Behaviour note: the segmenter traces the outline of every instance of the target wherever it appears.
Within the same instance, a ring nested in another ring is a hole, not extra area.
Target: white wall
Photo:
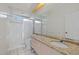
[[[60,16],[60,14],[56,12],[57,13],[52,13],[49,17],[48,15],[47,22],[47,29],[46,27],[47,31],[47,35],[54,36],[63,36],[64,34],[65,29],[64,28],[64,17],[62,13]]]
[[[47,20],[46,29],[47,35],[53,36],[57,36],[61,38],[62,37],[64,37],[65,33],[65,25],[66,15],[76,12],[78,12],[79,10],[79,4],[74,4],[70,3],[72,4],[65,3],[67,4],[62,3],[64,4],[48,4],[47,8],[46,5],[42,10],[41,9],[39,13],[39,11],[34,15],[37,15],[38,18],[41,14],[41,16],[45,16]],[[41,12],[41,13],[40,14],[40,12]]]
[[[79,11],[77,12],[76,12],[66,15],[65,19],[66,17],[65,24],[65,30],[67,33],[66,35],[65,33],[66,38],[71,38],[72,39],[79,40],[79,25],[78,27],[79,23]]]
[[[0,54],[7,54],[8,50],[8,42],[6,38],[7,31],[5,30],[7,30],[6,25],[7,27],[6,23],[7,21],[6,20],[8,19],[0,18]]]
[[[55,36],[53,35],[57,36],[64,37],[66,31],[64,30],[66,29],[65,26],[66,25],[65,20],[67,20],[66,17],[66,15],[69,15],[75,12],[79,11],[79,4],[55,4],[53,8],[50,9],[53,10],[49,12],[51,12],[50,15],[47,16],[47,31],[48,35]],[[72,17],[73,17],[73,16],[72,15]]]

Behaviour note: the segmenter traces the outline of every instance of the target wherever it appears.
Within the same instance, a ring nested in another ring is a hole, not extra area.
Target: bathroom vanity
[[[39,55],[74,55],[79,54],[79,46],[76,44],[66,41],[65,41],[58,39],[54,39],[43,36],[37,35],[35,35],[34,33],[33,38],[31,42],[31,46],[34,51]]]
[[[44,55],[49,54],[50,55],[55,54],[59,54],[57,55],[62,54],[60,53],[54,49],[51,48],[47,45],[43,43],[42,42],[35,39],[33,39],[32,42],[32,47],[36,53],[40,55],[40,54]]]

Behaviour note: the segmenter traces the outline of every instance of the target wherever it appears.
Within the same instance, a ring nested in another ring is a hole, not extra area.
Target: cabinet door
[[[67,14],[65,18],[65,33],[66,31],[65,36],[67,38],[71,38],[72,39],[79,40],[79,12],[74,12],[76,13]]]

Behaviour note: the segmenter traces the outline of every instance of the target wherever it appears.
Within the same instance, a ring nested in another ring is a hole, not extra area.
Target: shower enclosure
[[[33,21],[29,18],[31,17],[25,17],[20,15],[10,14],[1,14],[2,16],[0,18],[0,54],[10,54],[9,50],[10,51],[14,49],[21,48],[23,48],[21,47],[28,49],[30,49],[30,42],[33,30]]]
[[[34,34],[43,35],[47,35],[47,21],[46,17],[42,16],[40,17],[36,17],[33,21],[33,32]]]

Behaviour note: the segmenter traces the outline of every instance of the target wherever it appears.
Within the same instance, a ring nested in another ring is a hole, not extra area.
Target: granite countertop
[[[51,45],[50,42],[51,41],[56,41],[60,39],[52,39],[47,37],[34,34],[33,37],[35,39],[43,43],[44,44],[45,44],[51,48],[52,48],[63,54],[70,55],[70,54],[73,55],[78,55],[79,53],[79,46],[76,44],[71,43],[66,41],[64,41],[64,44],[68,46],[68,48],[64,48],[56,47],[55,45]]]

